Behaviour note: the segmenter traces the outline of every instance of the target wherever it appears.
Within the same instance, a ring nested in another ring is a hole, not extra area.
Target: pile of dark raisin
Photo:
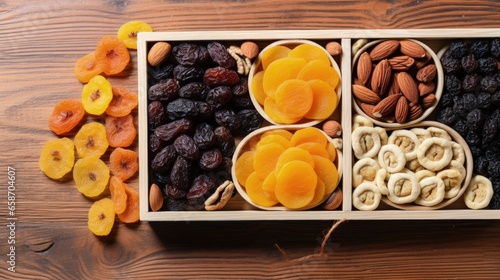
[[[199,210],[204,209],[204,202],[224,180],[231,180],[232,155],[235,149],[235,136],[245,135],[261,126],[262,118],[254,108],[248,93],[247,77],[239,75],[236,71],[236,62],[229,54],[225,46],[218,42],[196,43],[180,43],[174,46],[168,60],[155,67],[148,67],[148,102],[150,177],[150,184],[155,183],[163,190],[166,199],[163,210],[177,211],[194,209]]]
[[[500,72],[499,68],[500,48],[500,38],[494,39],[478,39],[470,42],[463,40],[456,40],[452,42],[441,60],[445,76],[443,93],[439,103],[437,120],[451,127],[464,137],[470,148],[473,155],[474,173],[485,176],[492,181],[495,193],[488,207],[495,209],[500,209]]]

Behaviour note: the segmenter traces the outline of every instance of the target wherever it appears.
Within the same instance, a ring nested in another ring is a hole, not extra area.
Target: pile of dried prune
[[[437,120],[451,127],[461,134],[468,144],[473,155],[474,173],[486,176],[492,181],[495,193],[490,203],[489,208],[500,209],[500,69],[500,38],[492,39],[478,39],[471,42],[460,40],[452,41],[448,49],[444,54],[441,60],[445,76],[443,93],[438,108]]]
[[[224,180],[231,180],[232,155],[235,149],[235,136],[247,134],[261,126],[262,118],[253,106],[248,91],[247,77],[236,72],[236,62],[227,51],[226,45],[216,42],[205,43],[181,43],[174,45],[168,59],[154,67],[148,66],[148,105],[150,168],[150,183],[156,183],[163,191],[166,199],[162,210],[178,211],[194,209],[199,210],[204,209],[204,202]]]

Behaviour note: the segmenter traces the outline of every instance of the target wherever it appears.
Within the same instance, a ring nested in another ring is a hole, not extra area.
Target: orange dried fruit
[[[285,164],[277,176],[277,180],[275,188],[275,194],[279,202],[284,206],[291,209],[299,209],[308,205],[314,198],[318,177],[312,167],[308,163],[301,161],[292,161]]]
[[[247,151],[245,152],[239,156],[234,165],[235,167],[235,175],[240,185],[244,187],[247,179],[250,174],[254,172],[253,161],[255,152],[253,151]]]
[[[264,71],[261,71],[253,75],[251,84],[250,86],[252,90],[252,95],[259,104],[264,105],[264,102],[267,96],[265,92],[263,87],[263,83]]]
[[[313,199],[309,203],[306,207],[313,207],[317,205],[323,201],[325,197],[326,186],[325,185],[320,178],[318,178]]]
[[[106,110],[106,114],[115,117],[120,117],[125,116],[131,113],[133,109],[137,107],[138,102],[138,98],[137,94],[131,92],[123,86],[112,86],[112,92],[113,96]]]
[[[304,43],[297,46],[292,49],[288,55],[288,57],[297,58],[302,58],[306,60],[307,62],[315,60],[320,60],[329,64],[330,64],[330,60],[328,55],[323,48],[320,47],[315,45],[309,44]]]
[[[124,42],[127,48],[132,49],[137,49],[137,36],[139,32],[151,32],[153,31],[152,27],[148,24],[142,21],[130,21],[123,24],[119,29],[117,33],[117,37]]]
[[[327,143],[327,139],[325,135],[318,129],[313,127],[306,127],[308,128],[303,128],[296,131],[295,132],[292,137],[290,141],[291,145],[293,146],[297,146],[303,143],[309,142],[318,143],[326,147]]]
[[[277,123],[285,124],[289,124],[294,123],[299,121],[302,117],[291,117],[287,115],[281,110],[273,99],[269,97],[268,96],[265,100],[264,106],[264,110],[267,115],[272,120]]]
[[[256,151],[254,155],[254,160],[253,165],[255,172],[261,179],[265,179],[271,172],[275,170],[277,161],[279,157],[285,150],[282,146],[276,143],[270,143],[259,147]]]
[[[264,191],[262,187],[264,180],[254,172],[249,175],[245,184],[246,186],[246,192],[250,199],[255,203],[261,206],[266,207],[270,207],[276,205],[278,202],[272,193]]]
[[[110,166],[110,170],[113,175],[121,180],[125,181],[130,178],[134,176],[138,170],[139,167],[138,162],[138,157],[135,151],[118,147],[111,152],[109,159]]]
[[[109,188],[114,207],[116,213],[119,214],[123,213],[126,209],[127,205],[127,195],[126,191],[127,185],[121,180],[115,176],[111,176],[109,184]]]
[[[328,159],[330,158],[330,155],[325,146],[321,144],[312,142],[308,142],[304,143],[297,145],[297,148],[299,148],[303,149],[307,151],[312,155],[316,155],[324,157]]]
[[[102,73],[101,66],[96,62],[95,52],[87,54],[77,60],[74,69],[74,74],[79,81],[83,83],[87,83],[91,78]]]
[[[291,118],[296,118],[303,117],[311,108],[313,101],[313,92],[310,86],[306,81],[295,79],[290,79],[281,83],[277,89],[275,95],[275,100],[278,107],[285,115]]]
[[[117,117],[107,116],[105,119],[105,124],[106,132],[109,144],[112,147],[126,147],[130,146],[133,142],[137,134],[137,131],[134,125],[133,117],[130,114],[122,117]]]
[[[262,184],[262,188],[264,191],[269,193],[269,195],[274,196],[274,191],[276,184],[277,180],[276,175],[276,170],[274,170],[265,178]]]
[[[58,102],[55,106],[52,112],[51,116],[49,120],[49,126],[50,130],[59,135],[69,132],[78,125],[85,115],[81,100],[75,99],[65,99]]]
[[[337,150],[333,144],[334,143],[328,142],[327,145],[326,149],[329,155],[329,157],[328,157],[330,161],[334,162],[336,158],[337,154]]]
[[[252,137],[249,141],[248,146],[250,150],[255,151],[257,147],[257,145],[260,139],[257,137]]]
[[[262,146],[265,145],[272,143],[275,143],[280,145],[285,149],[289,148],[291,145],[290,146],[290,141],[284,137],[280,135],[274,134],[269,134],[271,135],[266,135],[260,138],[259,142],[257,144],[257,149]]]
[[[106,134],[106,130],[103,124],[96,122],[91,122],[83,125],[77,133],[74,138],[74,143],[79,157],[94,156],[100,157],[105,153],[109,145]]]
[[[279,135],[287,139],[288,140],[290,140],[293,135],[293,133],[285,129],[271,129],[273,130],[269,130],[262,133],[260,137],[261,139],[268,135]]]
[[[137,191],[130,187],[130,186],[126,185],[125,192],[126,190],[127,198],[126,203],[126,207],[125,211],[117,215],[122,222],[127,223],[134,223],[138,221],[139,221],[140,216],[139,207],[139,195]]]
[[[326,82],[322,80],[309,80],[307,82],[312,90],[313,99],[312,104],[308,112],[303,117],[311,119],[322,120],[328,118],[335,110],[337,106],[337,96],[335,90]]]
[[[73,141],[68,138],[62,138],[58,139],[53,139],[46,142],[43,147],[41,153],[39,160],[39,165],[40,169],[44,172],[47,177],[54,179],[59,179],[65,176],[72,169],[75,162],[74,147]]]
[[[295,161],[301,161],[306,163],[314,167],[314,161],[310,153],[307,151],[303,149],[296,147],[290,147],[283,152],[278,159],[277,163],[276,164],[276,173],[278,177],[282,169],[288,162]]]
[[[107,165],[100,159],[96,156],[89,156],[78,160],[75,164],[73,170],[73,178],[76,184],[78,191],[88,197],[95,197],[99,195],[104,192],[108,183],[110,176],[110,171]]]
[[[339,175],[336,167],[331,160],[322,157],[313,155],[314,163],[314,170],[318,177],[325,185],[325,195],[329,195],[336,189],[339,179]]]
[[[81,96],[82,96],[82,103],[83,107],[87,113],[95,115],[99,115],[103,114],[106,110],[113,97],[112,89],[111,85],[108,80],[99,74],[91,79],[88,83],[84,85]]]
[[[88,227],[95,235],[100,236],[107,236],[111,231],[113,227],[115,218],[115,212],[114,208],[113,203],[110,198],[104,198],[94,202],[90,208],[88,214]]]
[[[277,45],[269,48],[265,50],[262,54],[261,61],[262,67],[265,71],[269,65],[270,64],[275,61],[279,59],[288,57],[289,53],[290,53],[291,49],[285,46],[281,45]]]
[[[299,72],[306,64],[306,60],[302,58],[291,58],[287,57],[287,58],[278,59],[270,64],[265,71],[263,79],[263,88],[267,96],[274,98],[274,97],[279,86],[284,82],[291,79],[296,79]]]
[[[314,60],[307,63],[301,70],[298,74],[296,78],[304,80],[306,81],[319,79],[327,82],[334,90],[338,84],[340,79],[339,75],[335,69],[331,66],[329,62],[327,63],[321,60]]]
[[[116,37],[112,36],[105,36],[98,42],[95,53],[96,60],[103,71],[107,75],[114,75],[118,74],[124,70],[128,64],[130,60],[130,55],[127,47],[124,42]]]

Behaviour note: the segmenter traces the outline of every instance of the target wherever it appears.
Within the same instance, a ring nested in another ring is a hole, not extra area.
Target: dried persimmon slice
[[[74,69],[74,74],[79,81],[83,83],[87,83],[93,77],[102,73],[102,69],[100,65],[96,62],[95,52],[87,54],[77,60]]]
[[[137,131],[134,125],[133,117],[129,113],[129,115],[122,117],[117,117],[107,116],[105,119],[105,124],[106,132],[109,144],[112,147],[126,147],[130,146],[133,142],[137,134]]]
[[[112,176],[109,183],[109,188],[115,211],[118,215],[122,213],[126,210],[127,206],[127,195],[126,191],[127,185],[121,180],[115,176]]]
[[[58,102],[55,106],[52,112],[51,116],[49,120],[49,126],[50,130],[59,135],[69,132],[80,123],[80,121],[84,118],[85,112],[81,100],[75,99],[66,99]]]
[[[104,36],[98,43],[95,53],[96,60],[99,65],[103,71],[107,75],[114,75],[118,74],[124,70],[127,66],[130,60],[130,55],[127,47],[124,42],[116,37],[112,36]]]
[[[136,21],[131,21],[127,22],[120,27],[117,33],[117,37],[124,42],[128,49],[137,49],[137,34],[140,32],[151,32],[153,31],[152,27],[148,24],[142,21]]]
[[[110,162],[110,169],[112,174],[122,180],[125,181],[135,175],[138,169],[138,157],[135,151],[118,147],[111,152],[109,160]]]
[[[123,212],[117,215],[122,222],[127,223],[134,223],[138,221],[139,221],[140,214],[139,209],[139,196],[138,192],[129,186],[127,185],[125,189],[127,196],[126,204],[126,208],[124,212]]]
[[[112,91],[113,95],[112,99],[107,108],[106,111],[107,114],[114,117],[121,117],[130,114],[135,107],[136,109],[138,102],[138,98],[137,94],[131,92],[126,88],[122,86],[117,85],[112,87]]]

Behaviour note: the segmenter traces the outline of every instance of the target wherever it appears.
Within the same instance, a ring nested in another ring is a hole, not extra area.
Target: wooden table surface
[[[87,229],[87,213],[92,201],[79,194],[72,181],[61,183],[50,180],[39,170],[38,159],[42,145],[48,140],[57,137],[48,130],[48,118],[56,102],[65,98],[79,98],[83,85],[73,77],[73,67],[77,58],[91,51],[102,36],[115,34],[120,25],[130,20],[145,20],[157,31],[277,29],[480,28],[500,28],[500,1],[355,1],[243,0],[239,1],[217,0],[88,0],[80,1],[48,0],[42,1],[20,0],[16,1],[0,1],[0,82],[0,194],[0,279],[7,279],[284,279],[421,279],[425,278],[484,279],[500,279],[500,220],[464,221],[347,221],[336,230],[326,244],[327,257],[293,261],[298,258],[318,253],[324,233],[334,221],[173,222],[155,223],[141,222],[130,226],[117,222],[110,237],[98,238]],[[15,169],[15,230],[10,229],[7,197],[8,168]],[[110,82],[137,90],[136,52],[132,52],[131,66],[121,76],[112,78]],[[11,247],[15,245],[15,272],[8,271]]]

